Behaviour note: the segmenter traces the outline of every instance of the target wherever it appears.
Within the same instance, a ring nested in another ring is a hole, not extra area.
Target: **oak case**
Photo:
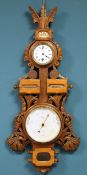
[[[57,11],[57,8],[52,9],[52,10],[48,16],[47,16],[46,12],[46,8],[44,4],[43,4],[41,8],[41,15],[39,16],[35,10],[31,7],[29,7],[34,22],[38,23],[38,30],[37,28],[34,34],[34,41],[30,44],[29,44],[25,50],[24,55],[24,61],[28,61],[29,71],[26,77],[21,78],[17,85],[15,86],[15,90],[17,87],[19,91],[19,95],[22,106],[20,113],[15,117],[14,124],[14,128],[13,132],[7,142],[13,151],[24,151],[28,145],[32,145],[32,149],[27,152],[32,155],[32,159],[28,159],[28,162],[30,162],[36,166],[39,171],[43,173],[49,171],[52,166],[57,162],[59,161],[58,158],[54,158],[56,157],[54,156],[60,152],[58,150],[54,150],[54,146],[56,145],[60,146],[66,151],[72,151],[76,150],[80,142],[79,137],[75,136],[72,125],[72,118],[70,114],[66,112],[65,107],[65,103],[68,97],[68,89],[72,89],[73,85],[72,84],[68,84],[68,79],[62,76],[58,70],[57,69],[60,65],[60,63],[62,59],[62,49],[59,44],[53,41],[53,31],[49,28],[49,24],[54,21],[54,17]],[[36,106],[40,107],[41,106],[47,106],[47,105],[58,113],[59,116],[61,121],[61,130],[59,134],[56,139],[49,143],[45,143],[43,144],[36,142],[29,137],[26,132],[25,125],[25,121],[27,116],[32,109],[35,109]],[[34,60],[32,55],[34,50],[39,44],[45,44],[51,47],[53,53],[53,57],[52,61],[45,65],[37,64]],[[38,158],[39,155],[39,160]],[[49,156],[49,161],[48,159]]]

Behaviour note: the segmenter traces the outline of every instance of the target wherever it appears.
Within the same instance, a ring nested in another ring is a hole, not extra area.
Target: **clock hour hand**
[[[48,58],[51,58],[49,57],[43,53],[41,54]]]
[[[43,55],[48,58],[50,58],[46,55]]]

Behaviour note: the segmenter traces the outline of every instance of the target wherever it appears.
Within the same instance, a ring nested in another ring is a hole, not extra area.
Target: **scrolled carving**
[[[57,95],[49,96],[49,98],[48,102],[54,105],[59,109],[60,109],[61,114],[63,117],[63,123],[64,129],[63,127],[62,133],[58,141],[57,140],[57,144],[61,145],[64,150],[67,151],[72,151],[76,150],[80,143],[80,139],[74,135],[74,133],[72,125],[72,118],[69,113],[68,114],[65,110],[65,102],[67,98],[67,94],[65,95]]]
[[[79,145],[80,143],[80,139],[74,135],[72,124],[72,117],[67,113],[63,113],[62,116],[63,114],[64,122],[64,127],[61,135],[57,143],[62,146],[62,148],[66,151],[75,151]]]
[[[60,66],[60,62],[61,62],[63,56],[62,49],[58,43],[56,41],[55,44],[57,48],[57,59],[55,59],[55,61],[54,66],[59,67]]]
[[[22,112],[24,112],[30,107],[36,103],[38,102],[38,96],[34,95],[20,95],[20,99],[22,104]]]
[[[17,151],[24,151],[26,147],[29,143],[29,139],[28,139],[23,131],[22,122],[24,115],[25,114],[21,114],[15,118],[14,125],[14,131],[13,132],[7,141],[8,144],[12,150]]]
[[[25,98],[27,109],[30,108],[30,107],[38,102],[38,96],[30,95],[26,95],[24,96]]]
[[[22,136],[21,136],[20,132],[16,132],[14,133],[13,133],[7,141],[7,142],[12,150],[17,151],[24,151],[26,146],[26,141],[24,137]]]
[[[48,97],[48,103],[49,103],[55,106],[59,109],[60,107],[60,102],[62,97],[61,93],[60,95],[52,95]]]
[[[79,145],[80,143],[80,139],[78,137],[71,135],[69,135],[65,137],[64,142],[63,149],[66,151],[75,151]]]

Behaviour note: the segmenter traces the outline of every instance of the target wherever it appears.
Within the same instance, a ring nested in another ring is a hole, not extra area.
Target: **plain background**
[[[27,44],[33,40],[33,33],[36,27],[32,22],[32,18],[28,13],[28,6],[31,5],[39,11],[41,6],[41,0],[0,0],[0,175],[19,175],[17,174],[25,175],[37,175],[39,174],[31,164],[28,165],[27,160],[28,156],[27,153],[19,154],[13,152],[9,150],[6,144],[6,140],[11,133],[13,128],[13,120],[15,115],[20,111],[21,107],[17,92],[13,90],[13,85],[18,81],[20,77],[25,76],[28,70],[26,63],[24,63],[23,58],[24,49],[26,48]],[[63,51],[63,60],[60,69],[62,75],[69,78],[69,82],[73,82],[74,88],[68,99],[66,106],[67,111],[71,113],[73,117],[73,125],[75,132],[81,139],[81,143],[79,148],[76,152],[72,154],[62,152],[61,151],[59,155],[60,161],[54,169],[53,167],[49,174],[51,175],[55,174],[64,175],[85,175],[87,172],[87,0],[47,0],[47,8],[48,13],[54,6],[58,6],[59,10],[55,18],[55,22],[53,23],[52,27],[54,31],[54,40],[59,42],[62,47]]]

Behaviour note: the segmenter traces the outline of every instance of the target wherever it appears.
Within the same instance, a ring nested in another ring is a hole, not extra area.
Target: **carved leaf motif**
[[[80,143],[80,139],[75,136],[73,130],[72,123],[72,119],[70,115],[64,112],[61,114],[63,114],[64,120],[64,128],[61,135],[59,141],[58,139],[58,144],[62,146],[62,148],[66,151],[72,151],[76,150]]]
[[[7,142],[11,148],[12,150],[17,151],[23,151],[28,144],[29,144],[29,140],[25,134],[23,130],[22,121],[24,117],[24,113],[21,113],[20,115],[15,118],[14,125],[15,123],[14,128],[14,132],[13,133],[7,141]]]
[[[17,151],[21,151],[25,150],[26,142],[25,138],[22,136],[21,136],[20,132],[16,132],[12,134],[8,140],[9,141],[7,141],[12,150]]]
[[[62,52],[62,48],[59,47],[58,50],[58,58],[61,62],[61,60],[63,56]]]
[[[57,107],[59,107],[60,101],[62,97],[62,95],[55,95],[53,96],[49,96],[48,102],[55,105]]]
[[[35,8],[34,10],[30,5],[29,8],[30,12],[31,10],[33,21],[39,23],[39,17],[36,11],[35,12]]]
[[[15,132],[19,130],[22,131],[22,122],[24,117],[24,113],[22,113],[16,117],[14,121],[14,130]]]
[[[57,68],[58,67],[60,66],[60,61],[58,60],[56,60],[54,64]]]
[[[54,19],[54,17],[57,11],[57,7],[56,7],[53,9],[52,10],[49,15],[48,18],[48,25],[51,21],[52,23]]]
[[[65,105],[68,95],[67,93],[65,96],[64,94],[61,105],[61,109],[62,113],[66,114],[64,115],[67,116],[67,114],[65,109]]]
[[[68,131],[69,129],[72,133],[73,132],[72,121],[72,119],[71,117],[67,112],[65,116],[65,113],[63,113],[64,119],[65,117],[64,121],[65,129],[66,127]]]
[[[25,99],[23,95],[19,95],[20,97],[20,98],[22,105],[22,112],[26,111],[26,107],[27,108]]]
[[[33,105],[38,102],[38,97],[37,96],[29,95],[25,95],[26,105],[27,105],[27,109]]]
[[[22,115],[23,113],[24,112],[30,107],[37,102],[38,102],[38,97],[37,96],[29,95],[20,95],[20,99],[22,104]],[[20,115],[21,115],[21,114],[20,113]]]
[[[75,151],[80,143],[80,142],[79,138],[78,138],[74,136],[69,136],[65,137],[65,142],[63,146],[63,149],[66,151]]]

